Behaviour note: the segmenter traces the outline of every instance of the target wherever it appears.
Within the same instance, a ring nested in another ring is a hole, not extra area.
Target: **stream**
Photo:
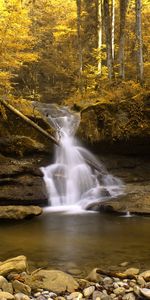
[[[61,212],[54,213],[46,210],[42,216],[33,219],[16,222],[1,222],[0,227],[0,259],[3,260],[15,256],[23,254],[27,256],[29,263],[31,269],[42,267],[57,268],[66,271],[68,266],[73,263],[85,274],[95,267],[101,267],[105,268],[118,266],[121,262],[128,261],[130,265],[148,269],[150,266],[149,252],[150,254],[150,245],[149,241],[150,235],[150,226],[149,217],[140,217],[136,216],[130,217],[122,217],[109,215],[105,215],[98,213],[90,213],[68,214]]]

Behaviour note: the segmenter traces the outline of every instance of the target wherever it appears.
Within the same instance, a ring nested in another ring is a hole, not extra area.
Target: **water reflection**
[[[66,262],[73,262],[85,270],[95,267],[106,267],[110,265],[117,265],[121,262],[128,261],[133,265],[148,268],[150,267],[150,258],[149,260],[150,246],[149,240],[150,232],[150,223],[149,218],[143,217],[139,217],[125,218],[99,214],[86,214],[72,215],[60,213],[45,212],[43,216],[30,220],[9,223],[5,222],[1,222],[0,227],[0,259],[2,260],[14,256],[22,254],[26,255],[31,263],[36,267],[55,267],[65,269]]]

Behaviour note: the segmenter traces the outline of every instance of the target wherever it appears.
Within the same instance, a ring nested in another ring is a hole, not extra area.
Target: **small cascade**
[[[49,202],[51,206],[79,206],[84,209],[94,202],[103,200],[120,195],[123,191],[123,185],[120,179],[117,178],[108,173],[104,165],[99,161],[95,157],[92,153],[81,146],[75,137],[75,133],[80,123],[80,118],[78,114],[70,112],[65,108],[61,108],[54,109],[54,105],[52,110],[48,112],[47,117],[51,125],[53,125],[57,131],[57,139],[59,136],[60,146],[55,146],[55,154],[54,163],[53,163],[46,167],[42,167],[41,169],[44,175],[44,179],[49,197]],[[48,110],[45,107],[44,113]]]

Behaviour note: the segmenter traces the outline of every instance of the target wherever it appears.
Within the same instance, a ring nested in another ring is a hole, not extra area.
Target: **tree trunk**
[[[143,81],[143,50],[142,33],[142,23],[141,16],[142,0],[135,0],[136,19],[136,42],[137,60],[137,80],[141,82]]]
[[[78,49],[79,65],[79,85],[80,91],[82,94],[83,88],[82,76],[83,66],[83,60],[82,51],[81,34],[81,0],[76,0],[77,6],[77,29],[78,45]]]
[[[102,71],[102,56],[101,58],[102,52],[101,54],[102,50],[102,0],[97,0],[97,27],[98,43],[98,50],[99,54],[98,65],[98,73],[101,77]]]
[[[112,58],[114,62],[115,54],[115,0],[112,0],[111,7],[111,21],[112,25],[111,29],[112,33]]]
[[[114,76],[113,67],[112,50],[112,40],[111,23],[110,17],[109,4],[109,0],[104,0],[104,17],[105,27],[106,41],[107,57],[108,76],[109,79],[112,79]]]
[[[125,30],[126,18],[126,14],[128,3],[129,0],[120,0],[120,30],[119,47],[119,74],[122,79],[125,79],[125,63],[124,59],[125,53]]]
[[[21,118],[27,123],[33,127],[49,139],[54,143],[58,145],[59,145],[58,141],[46,131],[42,128],[27,117],[24,115],[10,104],[6,101],[2,99],[0,99],[0,101],[4,106],[17,115]]]

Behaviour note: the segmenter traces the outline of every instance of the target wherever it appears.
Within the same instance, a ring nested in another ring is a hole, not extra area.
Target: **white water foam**
[[[49,199],[49,203],[52,207],[51,210],[81,210],[85,209],[94,203],[113,197],[115,197],[123,193],[123,185],[121,180],[108,173],[104,165],[98,160],[95,157],[91,152],[80,146],[77,140],[74,136],[80,122],[79,115],[72,113],[65,108],[61,109],[57,109],[57,114],[55,110],[54,116],[48,115],[50,123],[54,125],[57,130],[59,129],[60,146],[55,146],[55,158],[53,163],[46,167],[42,167],[41,169],[43,173]]]

